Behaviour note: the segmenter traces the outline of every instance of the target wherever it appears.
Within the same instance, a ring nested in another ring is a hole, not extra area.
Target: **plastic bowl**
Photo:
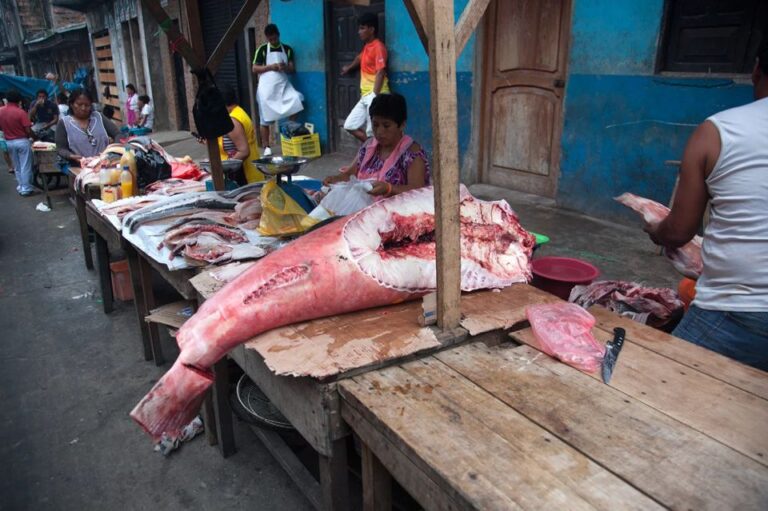
[[[555,295],[567,301],[574,285],[587,285],[593,282],[600,274],[599,269],[588,262],[573,258],[548,256],[534,259],[532,263],[533,280],[531,284],[542,290]]]

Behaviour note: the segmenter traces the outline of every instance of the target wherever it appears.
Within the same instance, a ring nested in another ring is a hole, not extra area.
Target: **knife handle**
[[[614,338],[612,344],[614,345],[617,352],[620,350],[623,345],[625,339],[626,333],[625,329],[618,327],[613,329],[614,334]]]

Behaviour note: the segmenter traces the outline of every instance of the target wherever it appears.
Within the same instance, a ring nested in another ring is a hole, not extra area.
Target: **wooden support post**
[[[363,507],[364,511],[389,511],[392,509],[391,486],[391,476],[387,470],[369,447],[363,443],[361,452],[362,456],[362,475],[363,497]]]
[[[453,0],[429,0],[428,4],[431,101],[433,136],[433,157],[434,171],[437,260],[437,325],[446,331],[459,327],[460,318],[460,243],[459,220],[459,167],[458,163],[456,65],[453,7]]]
[[[149,328],[145,318],[149,312],[144,301],[144,297],[141,285],[141,273],[139,259],[136,250],[130,242],[124,241],[123,246],[128,262],[132,288],[134,299],[134,305],[135,311],[139,325],[143,348],[144,358],[148,361],[153,359],[153,353],[150,339]]]
[[[160,27],[166,34],[169,40],[184,59],[193,69],[198,70],[203,68],[204,62],[193,49],[188,42],[180,32],[169,16],[161,6],[159,0],[142,0],[142,2],[147,8]]]
[[[350,509],[346,437],[333,441],[331,448],[332,454],[327,457],[319,454],[320,485],[322,494],[323,511],[347,511]]]
[[[110,270],[109,253],[107,242],[99,233],[94,230],[96,250],[97,262],[104,313],[110,313],[114,311],[113,293]]]
[[[242,32],[245,26],[259,5],[260,0],[246,0],[236,17],[231,24],[223,37],[207,61],[206,67],[210,70],[213,75],[218,69],[228,50],[232,48],[236,39]]]
[[[229,403],[229,381],[228,358],[224,357],[213,365],[215,379],[212,393],[213,401],[213,407],[215,411],[215,426],[218,445],[220,452],[223,457],[228,457],[236,452],[232,416],[232,412]]]
[[[427,12],[426,0],[404,0],[405,6],[409,14],[415,29],[425,51],[425,52],[429,53],[429,36],[425,30],[426,10]]]
[[[488,7],[490,0],[470,0],[465,7],[459,20],[456,25],[455,32],[456,47],[455,52],[456,59],[458,59],[468,41]]]

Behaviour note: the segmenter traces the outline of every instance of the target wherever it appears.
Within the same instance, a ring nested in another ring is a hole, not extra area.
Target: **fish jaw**
[[[436,289],[436,250],[433,188],[424,187],[370,206],[353,216],[344,227],[343,234],[351,256],[361,270],[381,285],[395,290],[413,293],[424,293]],[[525,282],[531,279],[530,259],[536,238],[521,227],[517,217],[505,201],[490,202],[475,200],[462,185],[460,208],[461,287],[465,291],[487,288],[502,288],[517,282]]]

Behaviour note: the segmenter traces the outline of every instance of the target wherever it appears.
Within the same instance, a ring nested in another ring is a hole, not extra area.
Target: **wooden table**
[[[262,334],[254,341],[233,349],[229,355],[260,388],[319,455],[320,481],[314,479],[278,435],[254,428],[267,447],[317,509],[340,510],[349,508],[346,440],[351,432],[342,419],[338,386],[345,380],[405,360],[413,360],[469,340],[468,331],[476,335],[473,339],[497,339],[505,334],[503,330],[524,320],[524,308],[529,303],[539,303],[558,300],[552,296],[525,285],[517,285],[498,293],[488,291],[465,295],[462,304],[465,317],[463,323],[465,328],[439,339],[436,345],[404,357],[379,361],[344,369],[324,378],[284,376],[277,375],[266,365],[264,357],[254,348],[260,339],[282,334],[294,343],[323,343],[318,338],[329,338],[336,348],[359,336],[347,334],[354,326],[375,335],[374,344],[399,345],[402,336],[411,336],[419,327],[416,321],[421,309],[421,302],[417,301],[307,322]],[[221,362],[215,367],[214,404],[219,444],[234,452],[234,446],[228,398],[228,376],[221,372],[227,365]],[[202,300],[213,294],[217,288],[203,289],[199,288]],[[284,349],[271,345],[276,352]],[[379,321],[386,315],[386,321]]]
[[[80,168],[71,167],[68,183],[70,192],[70,196],[73,200],[81,237],[82,250],[86,269],[91,270],[94,268],[90,244],[86,214],[86,202],[90,199],[93,192],[86,190],[86,192],[79,191],[75,185],[76,176],[81,172]]]
[[[768,509],[768,374],[598,308],[592,310],[599,322],[594,332],[601,342],[610,338],[613,326],[624,326],[628,336],[610,385],[604,385],[597,375],[584,374],[539,352],[530,328],[512,334],[514,342],[491,345],[475,342],[408,363],[356,376],[339,383],[342,416],[363,441],[363,477],[365,509],[390,509],[389,478],[393,477],[426,509]]]

